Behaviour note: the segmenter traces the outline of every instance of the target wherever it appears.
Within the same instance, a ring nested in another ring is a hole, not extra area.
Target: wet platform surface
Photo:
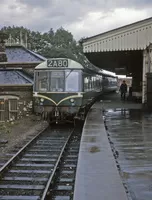
[[[127,195],[117,168],[115,160],[109,143],[103,120],[102,114],[101,103],[100,104],[100,108],[96,107],[96,104],[91,108],[87,116],[84,126],[81,141],[78,162],[76,176],[74,195],[74,200],[99,200],[97,199],[104,200],[127,200]]]
[[[120,108],[135,109],[142,109],[142,104],[138,102],[127,101],[126,99],[126,101],[122,101],[120,98],[120,94],[118,93],[113,93],[105,95],[103,97],[102,96],[100,101],[102,104],[102,108],[107,109],[111,109],[109,108],[115,109],[116,107],[116,109]],[[97,106],[99,105],[98,103],[100,102],[97,102]]]
[[[120,168],[120,173],[123,179],[127,186],[127,188],[130,193],[132,200],[152,200],[152,113],[143,112],[141,109],[138,109],[139,104],[134,105],[133,103],[123,102],[119,103],[112,100],[115,99],[108,96],[103,99],[102,103],[97,103],[98,108],[104,108],[104,113],[107,129],[108,127],[107,133],[111,141],[111,146],[117,154],[116,159],[119,164]],[[107,100],[111,99],[111,101]]]

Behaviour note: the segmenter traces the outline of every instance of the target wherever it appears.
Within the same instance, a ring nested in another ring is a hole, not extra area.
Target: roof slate
[[[6,51],[5,49],[7,57],[7,62],[34,62],[42,61],[46,60],[46,58],[36,53],[26,49],[27,48],[25,48],[21,46],[6,46]]]
[[[26,76],[22,71],[16,70],[0,70],[0,85],[20,85],[31,84],[33,83],[32,79],[31,79],[27,77]]]

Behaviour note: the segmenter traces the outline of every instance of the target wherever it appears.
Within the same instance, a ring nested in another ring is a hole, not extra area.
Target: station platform
[[[74,200],[99,200],[97,199],[104,200],[127,200],[128,198],[120,176],[117,168],[116,164],[108,139],[104,124],[102,113],[102,103],[97,101],[92,107],[88,113],[84,126],[81,141],[78,162],[76,176],[74,195]]]
[[[121,94],[113,92],[115,93],[113,93],[107,94],[101,97],[100,101],[96,103],[96,107],[98,107],[104,109],[104,110],[109,109],[143,109],[143,107],[142,103],[133,101],[125,100],[127,101],[122,101],[120,97],[120,95]]]
[[[151,132],[152,128],[152,110],[144,107],[141,103],[133,101],[121,101],[120,97],[120,93],[113,93],[102,96],[100,100],[95,104],[96,108],[102,109],[104,117],[104,123],[106,127],[106,130],[108,137],[119,171],[121,178],[122,179],[126,189],[128,198],[133,200],[152,200],[152,191],[149,186],[151,185],[152,177],[152,136]]]

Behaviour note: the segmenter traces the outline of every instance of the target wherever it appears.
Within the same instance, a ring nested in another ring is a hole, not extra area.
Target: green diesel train
[[[90,69],[73,60],[65,58],[51,58],[38,65],[35,69],[34,74],[34,89],[33,93],[34,101],[34,109],[35,113],[41,114],[42,118],[50,123],[72,122],[76,119],[84,120],[86,112],[98,96],[106,92],[115,91],[117,90],[117,77],[103,73],[99,68]]]

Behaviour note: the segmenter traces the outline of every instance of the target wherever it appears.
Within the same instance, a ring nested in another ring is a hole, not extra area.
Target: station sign
[[[47,66],[53,68],[67,68],[68,66],[68,59],[48,59],[47,62]]]

